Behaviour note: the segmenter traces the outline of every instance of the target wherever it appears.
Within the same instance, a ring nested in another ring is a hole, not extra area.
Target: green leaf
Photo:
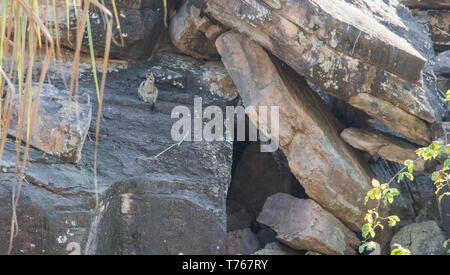
[[[432,179],[433,181],[437,181],[438,177],[440,176],[440,172],[436,171],[438,172],[434,172],[432,175]]]
[[[445,160],[444,164],[444,168],[442,169],[446,170],[449,170],[450,166],[450,159],[446,159],[448,160]]]
[[[450,243],[450,239],[445,241],[443,246],[445,247],[443,248],[448,248]]]
[[[407,178],[411,181],[414,181],[414,177],[412,173],[410,172],[411,173],[406,173]]]
[[[363,243],[365,244],[362,244],[359,248],[359,252],[360,254],[364,253],[365,250],[367,246],[367,244]]]

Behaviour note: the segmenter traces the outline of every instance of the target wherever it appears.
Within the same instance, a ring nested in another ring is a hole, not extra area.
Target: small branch
[[[188,131],[181,141],[176,143],[175,143],[155,156],[153,157],[148,158],[144,158],[140,157],[136,159],[147,160],[151,160],[151,159],[155,160],[157,159],[163,154],[175,147],[179,147],[184,141],[190,133],[190,131]]]

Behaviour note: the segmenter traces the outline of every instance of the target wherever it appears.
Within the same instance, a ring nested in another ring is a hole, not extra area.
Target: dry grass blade
[[[30,142],[37,115],[41,91],[47,77],[50,82],[48,71],[53,56],[57,59],[60,69],[63,82],[67,86],[62,67],[62,58],[58,20],[57,0],[47,0],[44,7],[40,12],[38,0],[1,0],[0,51],[0,85],[2,93],[0,97],[0,161],[1,161],[6,143],[13,109],[18,110],[16,133],[16,162],[14,182],[12,186],[12,212],[10,238],[8,254],[11,254],[14,240],[18,233],[18,227],[17,210],[22,186],[25,179],[25,171],[30,150]],[[99,138],[99,130],[102,113],[103,98],[113,31],[114,16],[107,8],[96,0],[82,0],[82,7],[78,5],[76,0],[72,0],[77,20],[76,37],[71,80],[68,88],[70,96],[69,103],[72,99],[73,91],[78,95],[78,83],[81,49],[86,26],[88,30],[89,42],[95,76],[98,104],[95,153],[94,158],[94,181],[96,193],[96,201],[98,206],[97,158]],[[106,40],[104,52],[103,65],[101,84],[98,83],[90,22],[88,21],[91,4],[102,12],[107,20]],[[65,0],[68,31],[69,36],[70,31],[69,6],[70,0]],[[47,10],[53,8],[54,25],[49,24]],[[115,4],[112,0],[115,15],[120,30],[119,18]],[[39,72],[37,68],[38,59],[42,64]],[[48,30],[53,26],[55,38]],[[38,49],[44,50],[45,54],[42,61],[41,53]],[[33,80],[38,80],[37,88],[33,84]],[[24,132],[26,126],[26,138],[23,138]],[[6,95],[2,94],[6,85]],[[26,143],[22,149],[22,141]],[[41,48],[44,41],[45,48]]]
[[[49,50],[46,54],[44,60],[38,83],[38,88],[35,96],[36,98],[32,104],[29,124],[27,126],[27,133],[32,133],[34,123],[39,102],[40,94],[51,59],[51,57],[54,47],[53,39],[45,25],[24,0],[16,0],[30,21],[30,26],[35,26],[39,27],[49,44]],[[25,150],[23,155],[22,164],[20,171],[19,181],[17,189],[17,194],[13,194],[13,216],[10,237],[10,243],[8,251],[9,255],[12,250],[13,240],[16,233],[17,223],[16,211],[18,203],[20,197],[20,193],[23,182],[26,165],[26,162],[28,158],[30,143],[30,135],[27,135]],[[31,85],[32,78],[28,76],[27,86]],[[33,46],[33,51],[30,55],[34,56],[35,46]],[[31,35],[35,35],[32,28],[30,28]],[[33,60],[29,60],[29,64],[33,62]],[[28,74],[31,74],[30,70]]]
[[[97,208],[99,203],[98,190],[97,171],[98,151],[99,135],[100,123],[102,114],[102,110],[104,90],[106,82],[106,78],[107,68],[109,60],[109,56],[111,44],[112,33],[113,19],[111,12],[103,6],[96,0],[92,0],[93,5],[94,5],[102,11],[110,18],[107,27],[106,41],[104,55],[102,75],[102,80],[100,90],[99,102],[96,125],[96,140],[94,156],[94,181],[96,193],[96,206]]]

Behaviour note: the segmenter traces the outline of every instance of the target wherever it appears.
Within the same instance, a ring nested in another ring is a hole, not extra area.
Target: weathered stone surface
[[[211,25],[209,21],[206,17],[200,18],[200,9],[193,6],[191,1],[186,1],[178,11],[174,18],[172,20],[169,28],[171,39],[176,48],[182,52],[191,56],[202,59],[217,59],[218,55],[213,41],[207,38],[204,33],[208,30]]]
[[[428,12],[430,19],[429,23],[430,27],[431,38],[434,43],[436,51],[440,52],[450,50],[450,10],[433,10]],[[449,5],[450,7],[450,2]]]
[[[312,200],[304,200],[295,198],[287,194],[279,193],[268,198],[261,213],[258,218],[258,222],[267,226],[276,231],[278,240],[295,249],[309,250],[324,254],[336,254],[340,255],[349,254],[356,254],[356,250],[360,242],[356,235],[352,232],[333,216]]]
[[[440,122],[442,123],[437,123],[432,126],[432,134],[433,140],[437,140],[435,141],[441,140],[447,143],[450,141],[450,122]]]
[[[370,169],[365,167],[358,159],[351,148],[341,140],[335,126],[335,121],[319,97],[306,85],[305,81],[290,69],[273,63],[265,51],[255,43],[237,33],[229,32],[219,37],[216,43],[224,63],[239,91],[245,106],[280,106],[279,123],[279,144],[287,159],[292,172],[303,186],[307,194],[340,219],[352,229],[357,231],[363,223],[362,219],[365,209],[363,198],[369,189],[372,176]],[[264,128],[271,132],[271,126],[265,118],[261,118],[260,123],[266,124]],[[250,120],[257,125],[258,117],[250,113]]]
[[[254,253],[262,248],[256,235],[252,232],[250,228],[240,230],[232,231],[227,233],[226,254],[231,255],[248,255]]]
[[[278,242],[268,243],[263,249],[256,251],[258,252],[253,253],[253,255],[304,255],[304,252],[298,251]]]
[[[406,179],[399,183],[395,180],[391,182],[391,186],[398,189],[401,195],[395,198],[394,203],[391,208],[391,215],[395,215],[399,216],[401,220],[399,226],[406,225],[415,222],[420,222],[434,219],[439,215],[438,206],[436,201],[435,188],[431,179],[431,173],[418,172],[414,172],[414,181],[412,182]],[[386,183],[391,181],[395,177],[398,172],[404,168],[404,165],[396,163],[380,158],[375,157],[369,162],[372,168],[380,182]]]
[[[113,42],[111,45],[110,57],[131,60],[141,60],[151,56],[158,43],[162,33],[167,30],[164,27],[164,14],[163,1],[155,0],[127,0],[123,1],[116,1],[118,10],[121,29],[123,36],[123,44],[116,21],[114,19],[113,34]],[[66,47],[71,49],[75,49],[76,33],[76,17],[75,10],[71,6],[70,17],[70,30],[68,34],[67,29],[66,9],[64,1],[56,1],[58,4],[58,22],[60,29],[61,44]],[[98,9],[91,8],[90,16],[94,49],[97,56],[103,56],[105,45],[106,31],[104,17]],[[168,8],[171,9],[179,6],[181,0],[168,0]],[[83,44],[82,51],[88,53],[89,51],[87,34],[83,39]],[[111,1],[106,1],[106,7],[113,11]],[[50,20],[53,20],[53,10],[47,12]],[[71,0],[68,4],[72,4]]]
[[[54,155],[68,162],[76,163],[81,160],[81,153],[86,136],[91,122],[92,108],[88,93],[83,93],[79,95],[78,100],[74,97],[70,102],[69,97],[69,92],[65,90],[60,90],[49,84],[44,84],[40,93],[40,98],[32,133],[31,132],[30,144],[48,154]],[[28,107],[24,105],[25,103],[20,104],[19,94],[16,93],[13,103],[13,110],[11,114],[11,120],[8,135],[17,136],[21,133],[22,140],[26,140],[27,130],[27,122],[23,123],[21,129],[19,129],[19,114],[24,107],[25,109],[25,117],[28,117]],[[37,83],[33,85],[33,100],[35,100],[37,95],[38,87]]]
[[[227,196],[226,208],[227,214],[227,231],[233,231],[246,228],[251,226],[252,222],[256,220],[256,215],[244,206],[234,201]]]
[[[439,76],[447,77],[450,78],[450,50],[442,53],[437,56],[435,62],[436,63],[434,71]]]
[[[377,118],[386,125],[397,132],[401,133],[405,138],[414,143],[425,146],[431,143],[430,132],[429,126],[422,120],[410,114],[386,101],[370,95],[368,94],[360,94],[351,98],[349,102],[351,105],[365,111],[368,114]]]
[[[437,76],[437,87],[444,93],[446,93],[450,88],[450,50],[449,50],[440,54],[436,57],[434,70]]]
[[[450,8],[450,2],[447,0],[400,0],[401,3],[409,7],[414,8]]]
[[[256,218],[262,209],[267,198],[272,195],[278,193],[285,193],[293,195],[300,198],[306,198],[307,196],[299,183],[290,172],[288,167],[284,167],[275,157],[280,158],[281,152],[269,153],[261,152],[261,146],[257,143],[251,143],[247,148],[241,158],[237,166],[229,189],[229,193],[227,199],[237,202],[243,207],[253,214]]]
[[[413,10],[412,12],[414,16],[417,20],[423,24],[426,24],[429,29],[430,36],[433,42],[435,51],[438,52],[442,52],[450,50],[450,44],[449,40],[450,36],[449,34],[450,30],[450,10],[446,9],[440,10]]]
[[[417,223],[405,226],[394,236],[391,242],[391,248],[395,244],[399,244],[403,247],[409,249],[413,255],[442,255],[445,253],[445,249],[443,248],[443,244],[445,240],[445,236],[441,229],[436,221],[426,221],[428,222]]]
[[[187,90],[197,89],[199,94],[203,97],[214,98],[218,97],[230,101],[234,101],[238,95],[238,91],[229,74],[222,63],[219,61],[208,61],[198,60],[187,56],[170,53],[157,53],[152,58],[152,66],[144,72],[140,72],[137,76],[141,81],[145,79],[145,73],[154,73],[156,86],[168,89]]]
[[[146,254],[165,254],[176,255],[181,253],[186,254],[223,254],[225,247],[224,197],[222,193],[227,186],[227,182],[196,182],[158,181],[154,181],[143,181],[116,183],[107,191],[94,219],[86,246],[86,254],[119,254],[123,255]],[[218,193],[214,194],[213,188],[218,188]]]
[[[393,32],[383,24],[379,23],[375,15],[367,14],[357,9],[365,5],[377,6],[371,1],[321,1],[317,0],[305,1],[280,1],[280,8],[275,11],[261,1],[234,0],[218,1],[208,1],[207,12],[217,20],[247,35],[274,54],[327,93],[347,101],[358,95],[367,94],[390,103],[389,108],[398,108],[431,123],[440,117],[430,103],[436,101],[436,94],[427,92],[420,84],[415,84],[420,80],[426,60],[405,38]],[[391,20],[392,28],[402,25],[403,18],[394,13]],[[380,0],[375,2],[381,6],[380,10],[389,5]],[[380,119],[382,114],[375,114]],[[395,119],[387,116],[388,120]]]
[[[410,160],[415,161],[415,171],[428,171],[436,166],[434,161],[425,161],[417,156],[416,151],[420,148],[398,138],[379,132],[353,128],[348,128],[341,133],[341,137],[349,144],[353,147],[360,150],[368,152],[373,156],[377,155],[383,158],[403,165],[406,160]]]
[[[444,196],[438,205],[443,228],[447,238],[450,239],[450,196]],[[445,189],[441,190],[442,191],[436,195],[440,197],[442,193],[449,192],[449,187]]]
[[[232,146],[230,142],[185,142],[163,154],[156,160],[152,158],[172,145],[171,130],[174,120],[170,117],[174,106],[185,105],[192,111],[193,97],[202,96],[204,105],[225,106],[230,100],[212,94],[208,88],[213,83],[225,94],[230,93],[220,82],[207,83],[203,76],[216,74],[217,70],[207,71],[211,67],[198,68],[198,63],[183,63],[172,54],[162,54],[147,62],[108,74],[99,139],[98,164],[98,192],[104,206],[103,217],[95,214],[95,190],[92,167],[95,144],[95,119],[91,124],[89,135],[93,138],[86,140],[83,149],[83,157],[78,165],[65,163],[52,156],[42,156],[41,152],[31,148],[18,208],[19,233],[14,243],[13,254],[126,254],[190,254],[221,254],[225,252],[226,230],[225,199],[231,178]],[[7,252],[11,219],[11,193],[14,175],[16,153],[14,142],[8,141],[2,159],[0,177],[0,255]],[[183,89],[160,86],[159,104],[152,113],[149,106],[138,98],[136,91],[147,71],[156,66],[178,73],[189,80]],[[93,79],[85,76],[80,79],[80,88],[86,88],[91,98],[96,98]],[[62,81],[52,81],[56,87],[63,87]],[[97,104],[93,104],[93,117],[96,118]],[[197,68],[198,74],[189,71],[189,67]],[[165,66],[163,60],[172,66]],[[86,250],[88,238],[90,246]]]

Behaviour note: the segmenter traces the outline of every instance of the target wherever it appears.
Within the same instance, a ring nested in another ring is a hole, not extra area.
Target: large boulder
[[[286,194],[278,193],[268,198],[261,213],[258,218],[258,222],[269,227],[277,232],[277,239],[288,246],[298,250],[309,250],[324,254],[340,255],[349,254],[355,254],[360,242],[356,235],[352,232],[333,216],[312,200],[308,200],[298,199]]]
[[[279,106],[279,137],[272,136],[273,141],[279,142],[279,147],[285,154],[292,172],[303,186],[308,195],[341,220],[353,230],[358,231],[363,223],[363,217],[366,209],[363,199],[370,187],[370,183],[373,177],[369,169],[361,163],[349,146],[342,141],[336,129],[337,124],[320,98],[307,86],[305,81],[294,72],[278,63],[273,63],[268,54],[258,45],[244,36],[233,32],[229,32],[219,37],[216,42],[224,63],[239,91],[245,106],[253,106],[257,108],[261,106]],[[275,130],[275,124],[270,124],[265,117],[258,117],[257,112],[248,114],[254,125],[258,125],[269,133]]]
[[[418,157],[416,153],[419,147],[409,143],[396,137],[379,132],[354,128],[347,128],[341,133],[341,137],[352,146],[357,149],[368,152],[373,156],[379,156],[383,158],[403,165],[408,160],[415,161],[415,165],[414,170],[419,171],[428,171],[436,166],[435,161],[426,161]]]
[[[224,254],[226,241],[226,196],[231,177],[232,155],[232,143],[228,141],[183,142],[180,146],[172,147],[155,160],[155,156],[172,146],[171,128],[175,120],[171,118],[172,108],[183,104],[192,111],[193,99],[198,96],[202,96],[204,105],[224,107],[230,102],[230,97],[222,97],[217,94],[233,94],[232,86],[223,86],[222,83],[232,83],[219,61],[204,67],[192,60],[172,54],[162,54],[147,62],[109,74],[105,92],[98,150],[97,189],[94,183],[93,165],[95,146],[95,120],[92,121],[89,133],[82,150],[83,157],[77,165],[70,164],[31,148],[17,210],[19,232],[13,244],[13,254],[213,254]],[[19,179],[15,177],[16,144],[7,140],[2,160],[0,178],[0,254],[7,253],[11,220],[11,199],[12,185]],[[148,71],[158,66],[168,74],[177,74],[188,80],[183,88],[157,84],[161,95],[153,112],[150,105],[138,99],[137,90]],[[96,98],[95,87],[91,77],[80,77],[80,88],[86,88],[91,98]],[[224,73],[220,76],[229,81],[204,77],[218,74],[219,70]],[[96,189],[100,199],[100,207],[96,210]],[[93,104],[93,118],[97,117],[97,104]],[[53,84],[59,88],[64,83],[54,80]],[[192,73],[189,68],[197,69]]]
[[[175,47],[182,52],[191,56],[202,59],[218,59],[218,54],[213,40],[208,39],[204,33],[211,24],[207,18],[200,16],[201,10],[194,6],[191,1],[186,1],[179,10],[171,22],[169,31],[170,33],[171,40]]]
[[[286,0],[282,1],[214,0],[207,2],[206,12],[219,21],[250,37],[289,65],[298,73],[302,75],[324,91],[347,102],[379,119],[414,143],[426,146],[431,140],[429,134],[428,124],[440,119],[443,104],[433,88],[425,79],[422,85],[422,73],[429,55],[431,41],[422,33],[423,29],[420,25],[413,22],[411,15],[404,11],[398,3],[381,1],[327,1],[319,0],[297,1]],[[379,108],[367,108],[374,105],[383,108],[381,112]]]
[[[401,3],[411,8],[425,8],[430,9],[437,8],[450,8],[450,4],[448,1],[444,0],[400,0]]]
[[[68,162],[76,163],[81,160],[81,154],[84,142],[86,138],[91,121],[92,109],[90,98],[87,92],[82,93],[77,97],[69,98],[69,92],[65,90],[61,90],[49,84],[44,84],[41,88],[38,105],[32,131],[30,137],[30,145],[43,151],[44,153],[54,155]],[[14,136],[20,136],[22,140],[26,141],[27,137],[28,125],[27,120],[23,121],[19,126],[19,114],[24,110],[25,118],[31,115],[33,107],[29,108],[26,101],[17,92],[13,100],[10,126],[8,130],[8,134]],[[36,83],[32,88],[34,106],[37,101],[38,84]]]
[[[443,246],[445,240],[445,236],[441,229],[436,221],[426,221],[428,222],[417,223],[405,226],[394,236],[391,242],[391,247],[393,248],[395,244],[398,244],[405,248],[410,250],[413,255],[445,255],[445,250]]]

